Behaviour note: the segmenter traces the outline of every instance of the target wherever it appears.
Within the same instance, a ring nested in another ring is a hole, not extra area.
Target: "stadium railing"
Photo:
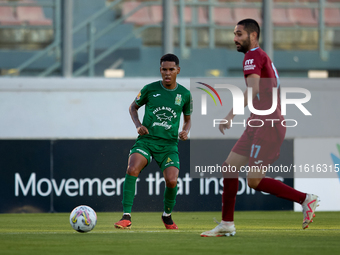
[[[85,27],[88,31],[86,41],[72,51],[74,56],[85,50],[88,52],[88,62],[78,68],[72,75],[76,76],[84,75],[87,71],[88,76],[93,76],[95,65],[133,38],[140,36],[143,32],[153,28],[160,29],[162,25],[162,1],[130,1],[114,0],[72,29],[74,35]],[[235,1],[216,1],[212,0],[200,1],[189,1],[180,0],[175,2],[174,26],[178,33],[178,43],[183,53],[188,45],[186,32],[190,29],[190,47],[198,48],[198,32],[201,28],[207,31],[207,46],[212,49],[216,47],[216,40],[210,40],[216,37],[216,30],[227,30],[232,31],[237,21],[243,18],[252,17],[262,23],[261,12],[262,2],[249,0]],[[295,29],[312,30],[319,33],[319,49],[324,50],[324,40],[323,35],[326,28],[330,28],[334,30],[339,30],[339,20],[340,2],[336,0],[312,0],[308,1],[274,0],[273,21],[275,30],[290,30]],[[53,26],[55,33],[53,42],[45,49],[23,63],[17,68],[18,72],[26,68],[39,59],[53,50],[60,50],[61,40],[60,28],[61,20],[60,0],[56,0],[51,4],[38,3],[43,7],[49,6],[54,8],[54,17]],[[94,54],[96,42],[115,28],[124,23],[135,23],[136,29],[124,36],[120,40],[97,55]],[[118,7],[122,8],[122,15],[117,17],[113,22],[95,32],[94,22],[103,14]],[[39,76],[47,76],[61,67],[61,62],[57,61],[39,74]],[[0,1],[0,6],[17,7],[17,2],[9,2],[5,3]],[[8,27],[12,28],[19,27],[15,24],[2,26],[0,22],[0,28]],[[33,6],[37,4],[27,2],[21,4],[25,6]],[[29,21],[24,27],[32,27]],[[9,21],[14,18],[8,17]]]

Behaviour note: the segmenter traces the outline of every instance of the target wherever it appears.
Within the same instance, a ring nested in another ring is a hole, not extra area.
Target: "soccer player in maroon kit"
[[[251,127],[249,124],[246,129],[229,154],[226,160],[222,165],[226,167],[231,166],[239,170],[242,166],[257,167],[260,171],[262,165],[267,166],[277,160],[280,152],[280,148],[285,136],[286,129],[281,123],[284,119],[281,114],[280,103],[280,83],[278,74],[272,62],[268,56],[259,46],[260,29],[258,23],[252,19],[246,19],[238,22],[234,30],[234,41],[238,51],[244,53],[243,70],[247,88],[244,93],[244,106],[248,105],[248,90],[252,89],[252,102],[255,109],[264,111],[270,109],[272,105],[273,88],[277,88],[277,105],[274,112],[268,115],[257,115],[252,112],[247,122],[251,119]],[[265,172],[259,171],[250,171],[247,176],[248,186],[258,191],[266,192],[281,198],[296,202],[302,205],[303,217],[302,229],[306,229],[312,221],[315,210],[320,200],[316,195],[303,193],[277,180],[270,178],[265,178]],[[202,233],[201,236],[205,237],[226,236],[235,235],[236,231],[234,220],[234,214],[237,191],[238,191],[238,173],[228,173],[224,177],[224,185],[222,197],[222,221],[214,229]],[[233,108],[225,118],[227,124],[220,124],[219,129],[223,135],[225,130],[230,128],[230,124],[234,116]]]

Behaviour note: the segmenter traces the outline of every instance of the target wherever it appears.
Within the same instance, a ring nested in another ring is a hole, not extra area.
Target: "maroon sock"
[[[223,183],[224,184],[222,198],[222,220],[225,221],[234,221],[234,214],[236,198],[237,193],[238,189],[238,182],[239,184],[238,178],[224,178]]]
[[[280,181],[270,178],[263,178],[258,185],[256,189],[257,191],[261,191],[269,193],[278,197],[302,204],[304,201],[306,197],[306,193],[303,193],[285,184]]]

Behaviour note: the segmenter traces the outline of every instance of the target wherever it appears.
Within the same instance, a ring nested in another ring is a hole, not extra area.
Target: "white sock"
[[[234,225],[234,221],[225,221],[221,220],[221,222],[223,225],[230,226]]]
[[[123,213],[123,215],[129,215],[131,218],[131,214],[129,213]]]
[[[169,214],[165,212],[163,212],[163,216],[168,217],[172,214],[171,213]]]

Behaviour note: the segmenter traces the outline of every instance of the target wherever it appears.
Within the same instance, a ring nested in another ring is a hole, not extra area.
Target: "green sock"
[[[135,194],[135,186],[137,178],[138,177],[136,177],[126,174],[125,179],[123,186],[123,198],[122,202],[123,206],[123,212],[126,213],[131,213],[133,202]]]
[[[163,199],[164,205],[164,211],[169,214],[170,213],[171,213],[176,203],[177,187],[177,186],[173,188],[166,187],[165,189],[164,196],[164,201]]]

